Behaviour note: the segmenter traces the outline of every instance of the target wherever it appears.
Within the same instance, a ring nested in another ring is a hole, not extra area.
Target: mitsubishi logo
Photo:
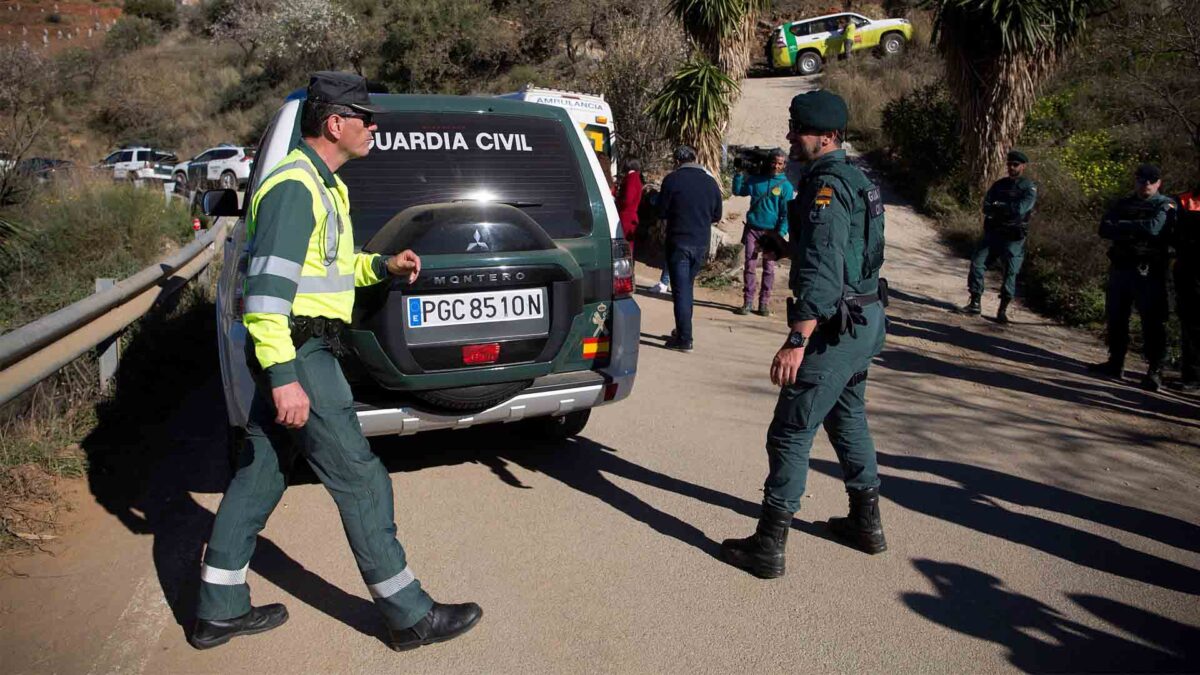
[[[468,245],[467,252],[480,251],[490,251],[488,244],[482,241],[482,237],[479,230],[476,228],[474,235],[474,241]]]

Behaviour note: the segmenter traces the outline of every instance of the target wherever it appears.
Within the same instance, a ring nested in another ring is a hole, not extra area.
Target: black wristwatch
[[[791,331],[787,337],[785,344],[789,347],[794,348],[803,348],[807,345],[808,339],[805,335],[797,331]]]

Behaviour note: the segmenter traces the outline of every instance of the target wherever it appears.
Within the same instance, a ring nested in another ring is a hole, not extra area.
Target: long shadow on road
[[[1070,595],[1070,599],[1097,617],[1149,643],[1152,647],[1069,619],[1054,608],[1036,599],[1005,589],[1001,580],[991,575],[962,565],[918,558],[912,563],[929,581],[935,590],[935,594],[905,593],[901,599],[913,611],[931,621],[966,635],[1004,645],[1009,651],[1009,660],[1018,669],[1028,672],[1195,672],[1200,665],[1200,630],[1123,603],[1091,595]]]
[[[882,476],[881,496],[911,510],[1030,548],[1088,568],[1180,592],[1200,596],[1200,571],[1126,546],[1105,537],[1044,518],[1007,509],[998,500],[1048,510],[1137,534],[1188,551],[1200,550],[1200,527],[1145,510],[1095,499],[1036,482],[961,463],[879,453],[880,466],[929,474],[956,482],[953,486],[889,473]],[[836,462],[813,458],[811,468],[836,478],[842,474]]]

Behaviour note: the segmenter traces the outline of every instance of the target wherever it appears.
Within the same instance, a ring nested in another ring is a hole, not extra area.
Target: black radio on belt
[[[300,316],[292,318],[292,324],[291,333],[294,346],[298,348],[314,337],[324,338],[334,355],[339,357],[346,354],[347,350],[343,341],[346,325],[342,320],[323,317],[315,317]]]

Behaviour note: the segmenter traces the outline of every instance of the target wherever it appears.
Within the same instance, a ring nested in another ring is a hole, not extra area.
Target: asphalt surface
[[[660,348],[672,325],[670,301],[640,292],[644,332],[638,381],[631,399],[596,411],[580,439],[558,444],[532,444],[509,426],[375,441],[394,481],[398,528],[414,571],[438,601],[479,601],[486,614],[472,633],[445,644],[396,655],[383,642],[382,626],[355,569],[331,500],[311,475],[297,474],[261,538],[249,577],[256,603],[285,602],[292,619],[276,631],[199,653],[187,645],[201,549],[226,478],[219,384],[214,379],[182,395],[175,415],[146,424],[125,447],[105,447],[88,480],[74,486],[75,511],[53,553],[9,560],[14,576],[0,577],[0,662],[7,673],[415,672],[564,673],[804,672],[1200,671],[1200,468],[1200,399],[1143,393],[1130,382],[1091,379],[1082,366],[1103,355],[1100,343],[1018,308],[1010,327],[948,311],[963,299],[966,264],[943,251],[928,223],[889,195],[887,273],[895,289],[887,349],[870,371],[869,413],[879,451],[888,553],[871,557],[831,541],[823,522],[847,508],[837,462],[823,434],[813,449],[809,490],[789,537],[787,577],[762,582],[715,559],[720,539],[751,532],[767,464],[762,442],[778,390],[767,379],[768,364],[786,331],[782,318],[735,317],[738,289],[699,292],[695,352],[685,355]],[[800,84],[783,78],[747,81],[741,106],[764,113],[737,116],[731,135],[776,144],[778,96]],[[639,284],[656,281],[658,270],[639,264]]]

